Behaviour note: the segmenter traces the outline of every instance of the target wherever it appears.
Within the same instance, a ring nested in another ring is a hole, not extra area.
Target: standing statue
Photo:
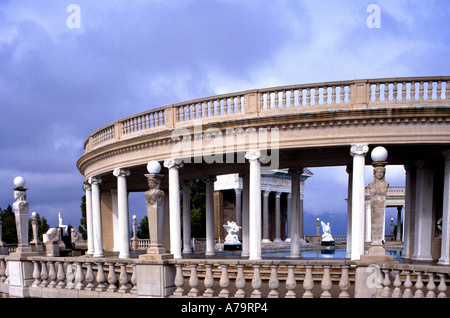
[[[237,234],[241,228],[241,226],[238,226],[235,221],[227,221],[227,224],[223,225],[223,226],[228,233],[226,237],[225,238],[224,246],[224,250],[241,250],[241,246],[242,246],[241,242],[240,242]]]
[[[323,234],[322,237],[322,245],[334,245],[334,240],[331,234],[331,230],[330,223],[326,223],[322,221],[321,222]]]

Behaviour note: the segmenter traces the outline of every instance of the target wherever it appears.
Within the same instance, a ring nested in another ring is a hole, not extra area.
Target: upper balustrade
[[[84,144],[85,153],[114,142],[144,134],[149,134],[181,127],[193,125],[196,121],[200,120],[204,123],[219,122],[244,118],[252,118],[303,112],[310,112],[408,106],[432,106],[449,105],[450,97],[450,75],[440,77],[421,77],[370,79],[347,81],[328,82],[277,87],[244,91],[235,93],[220,95],[183,102],[153,109],[123,118],[99,129],[89,135]]]

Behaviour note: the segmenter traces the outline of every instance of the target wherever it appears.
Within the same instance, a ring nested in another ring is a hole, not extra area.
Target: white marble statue
[[[330,223],[326,223],[322,221],[321,222],[323,234],[322,237],[322,241],[331,242],[329,241],[334,241],[333,237],[332,239]]]
[[[227,230],[228,234],[225,239],[225,244],[235,245],[240,244],[242,243],[239,241],[237,233],[238,233],[241,227],[242,226],[238,226],[235,221],[229,222],[231,221],[227,221],[227,224],[223,225],[223,227]]]
[[[63,215],[62,213],[58,213],[59,224],[58,227],[63,228],[63,230],[64,236],[65,236],[69,235],[68,230],[68,225],[64,225],[63,222]]]

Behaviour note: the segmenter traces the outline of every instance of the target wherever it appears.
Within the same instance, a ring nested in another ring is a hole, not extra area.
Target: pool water
[[[319,258],[344,259],[346,255],[346,247],[328,247],[330,248],[322,247],[302,247],[300,250],[300,258]],[[262,258],[280,258],[289,257],[290,252],[290,248],[282,248],[280,249],[266,249],[262,251]],[[402,247],[386,247],[386,254],[391,255],[395,258],[400,258],[402,254]],[[367,254],[367,248],[366,251]]]

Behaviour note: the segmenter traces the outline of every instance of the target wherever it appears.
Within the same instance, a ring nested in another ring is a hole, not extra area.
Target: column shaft
[[[261,259],[261,195],[261,164],[259,160],[261,155],[259,151],[250,151],[246,153],[246,159],[250,160],[249,193],[249,259],[254,260]]]
[[[86,182],[83,187],[84,187],[86,194],[86,225],[87,235],[88,245],[88,249],[86,253],[88,255],[93,255],[94,253],[94,238],[93,223],[92,202],[92,191],[91,186],[90,184]]]
[[[94,239],[94,257],[103,257],[104,255],[103,248],[102,233],[101,210],[100,193],[100,189],[99,185],[101,182],[101,178],[90,178],[90,181],[92,189],[92,213],[93,217]]]
[[[365,156],[368,151],[368,145],[352,145],[351,150],[351,154],[353,157],[353,168],[352,191],[352,231],[351,254],[351,260],[360,260],[360,256],[364,253],[364,229],[365,199]]]
[[[300,230],[299,226],[300,226],[300,190],[300,179],[301,169],[297,170],[294,170],[291,175],[291,205],[290,230],[290,237],[291,241],[290,250],[290,256],[288,257],[295,258],[300,257],[300,238],[299,234]]]
[[[277,192],[279,193],[276,193],[275,212],[275,235],[274,242],[281,242],[281,211],[280,206],[281,192]]]
[[[241,255],[244,257],[249,257],[249,176],[247,173],[243,178],[242,204],[242,251]]]
[[[270,243],[271,242],[269,238],[269,199],[270,191],[264,191],[263,194],[263,238],[262,242],[266,243]]]
[[[214,218],[214,187],[215,177],[211,176],[206,179],[206,250],[205,255],[215,255],[215,241]]]
[[[443,203],[442,229],[441,254],[438,264],[450,265],[450,150],[448,150],[444,152],[445,160],[444,184]]]
[[[188,254],[192,253],[191,238],[191,219],[190,196],[190,188],[191,182],[186,180],[183,184],[183,254]]]
[[[173,253],[175,259],[179,259],[182,258],[181,251],[181,227],[180,194],[179,190],[180,186],[179,177],[179,171],[178,169],[182,166],[182,162],[177,160],[165,160],[164,165],[169,171],[169,206],[170,228],[170,251],[172,255]]]
[[[127,186],[126,177],[130,175],[130,171],[123,169],[116,169],[113,173],[117,178],[117,202],[119,230],[118,241],[119,239],[119,258],[130,258],[130,251],[129,222],[128,194]]]

